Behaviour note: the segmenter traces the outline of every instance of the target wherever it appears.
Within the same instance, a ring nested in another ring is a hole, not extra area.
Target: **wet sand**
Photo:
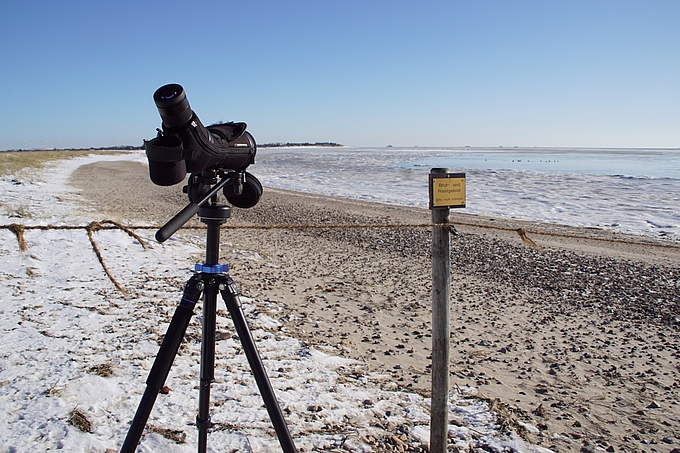
[[[669,452],[680,446],[680,244],[598,230],[464,215],[453,210],[452,221],[458,234],[451,236],[452,259],[451,316],[451,390],[473,385],[505,423],[531,442],[558,451],[650,451]],[[284,321],[289,334],[323,351],[363,361],[369,369],[393,376],[393,388],[428,394],[430,386],[431,308],[430,228],[402,226],[428,224],[432,216],[428,210],[368,203],[266,188],[262,200],[254,209],[234,209],[223,231],[221,252],[244,296],[275,302],[286,309]],[[71,178],[71,184],[82,190],[83,203],[97,207],[100,217],[134,225],[161,225],[188,203],[181,186],[159,187],[150,183],[145,165],[129,162],[102,162],[80,167]],[[204,234],[194,230],[181,230],[177,235]],[[369,228],[365,225],[400,225],[389,228]],[[535,245],[520,237],[519,227]],[[280,228],[312,224],[315,228]],[[334,228],[338,224],[354,226],[350,228]],[[270,229],[247,229],[267,225]]]

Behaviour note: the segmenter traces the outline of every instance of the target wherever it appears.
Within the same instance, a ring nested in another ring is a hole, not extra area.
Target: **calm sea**
[[[400,205],[428,207],[427,175],[432,167],[447,167],[452,171],[466,173],[467,206],[459,212],[609,229],[630,233],[680,240],[680,150],[636,149],[490,148],[426,149],[422,148],[263,148],[258,151],[257,164],[249,169],[267,186],[342,197]]]

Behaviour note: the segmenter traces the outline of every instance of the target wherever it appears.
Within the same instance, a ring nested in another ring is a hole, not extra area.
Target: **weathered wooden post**
[[[449,223],[450,207],[465,207],[465,174],[451,174],[447,168],[432,168],[429,176],[430,204],[433,225],[432,236],[432,376],[430,436],[430,453],[447,453],[448,413],[450,337],[449,312],[451,267],[450,262],[450,227]]]
[[[447,453],[449,374],[449,359],[450,355],[449,336],[450,262],[450,250],[449,227],[445,225],[449,222],[450,209],[446,207],[432,209],[432,221],[434,225],[432,232],[432,375],[430,439],[430,453]],[[448,173],[448,169],[432,169],[431,173]]]

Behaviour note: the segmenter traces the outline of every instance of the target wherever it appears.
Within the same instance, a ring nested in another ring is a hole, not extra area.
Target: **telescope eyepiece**
[[[175,89],[175,85],[169,85],[164,88],[168,88],[162,92],[158,94],[159,101],[169,101],[177,97],[181,94],[182,91],[180,90]]]
[[[183,126],[188,123],[193,115],[193,113],[186,97],[183,87],[178,84],[168,84],[156,90],[153,96],[156,105],[164,125],[170,128],[178,128]]]

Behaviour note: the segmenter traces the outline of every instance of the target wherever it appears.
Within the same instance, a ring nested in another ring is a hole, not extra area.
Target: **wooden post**
[[[447,453],[448,416],[449,372],[450,343],[449,338],[450,327],[449,323],[450,277],[450,246],[449,225],[433,226],[432,235],[432,385],[431,408],[430,437],[430,453]],[[450,208],[432,208],[432,224],[449,224]],[[448,168],[433,168],[430,173],[448,173]]]

